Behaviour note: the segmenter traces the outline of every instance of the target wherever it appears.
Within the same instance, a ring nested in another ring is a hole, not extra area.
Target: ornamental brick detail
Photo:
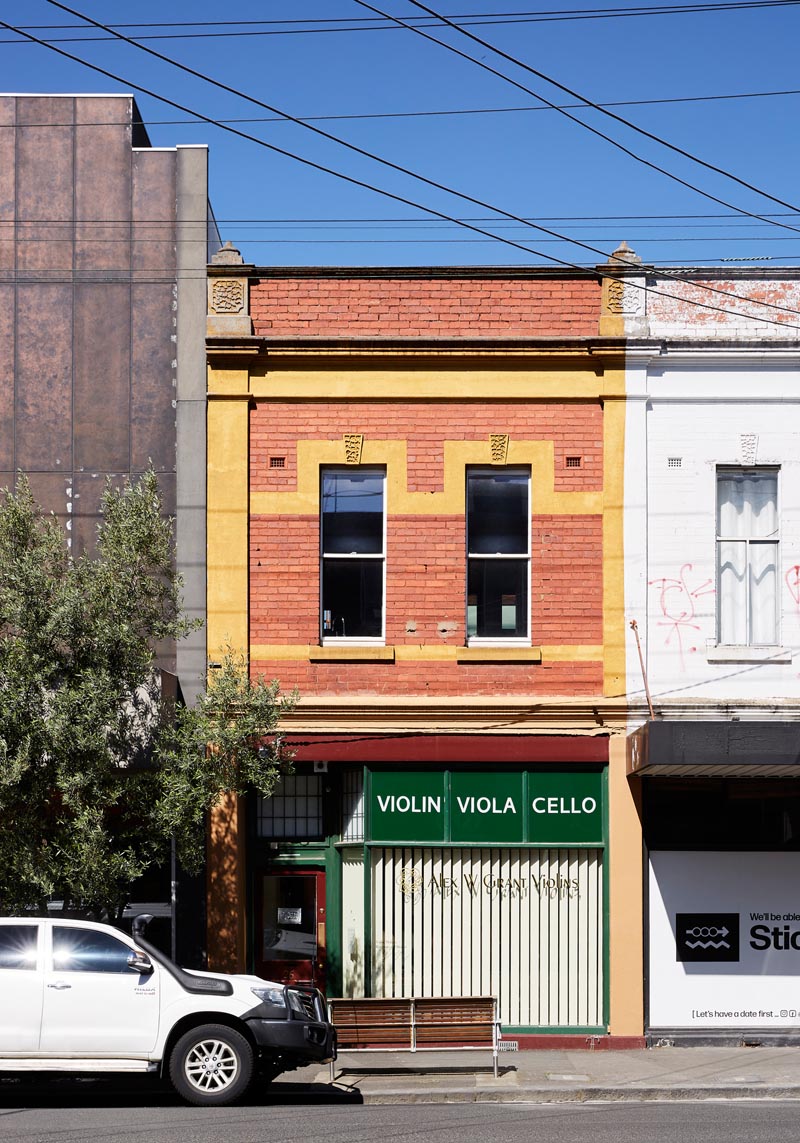
[[[212,311],[221,314],[239,314],[245,309],[245,287],[243,281],[236,279],[221,279],[214,282],[212,290]]]
[[[345,450],[345,460],[347,464],[360,464],[364,439],[363,434],[353,433],[347,433],[343,435]]]
[[[756,465],[757,460],[758,435],[753,433],[745,433],[740,435],[740,439],[741,461],[743,465],[748,467]]]
[[[636,287],[620,279],[614,279],[609,282],[607,298],[607,307],[610,312],[617,314],[637,314],[641,307],[642,291]]]
[[[507,463],[509,440],[509,434],[494,433],[490,435],[490,451],[492,464],[498,464],[503,465]]]

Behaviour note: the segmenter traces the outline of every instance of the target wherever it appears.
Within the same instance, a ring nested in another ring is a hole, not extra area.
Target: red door
[[[280,871],[261,874],[259,881],[255,962],[256,972],[267,979],[284,983],[310,984],[324,991],[326,958],[325,891],[325,873],[318,871]]]

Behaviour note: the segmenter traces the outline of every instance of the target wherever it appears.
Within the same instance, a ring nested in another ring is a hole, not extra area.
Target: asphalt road
[[[735,1101],[678,1103],[634,1102],[595,1104],[488,1104],[364,1105],[307,1091],[287,1093],[276,1084],[267,1097],[250,1098],[246,1104],[224,1109],[195,1109],[182,1104],[167,1090],[155,1090],[151,1084],[110,1085],[95,1081],[28,1081],[0,1081],[0,1139],[7,1143],[231,1143],[377,1143],[621,1143],[749,1143],[797,1143],[800,1103]]]

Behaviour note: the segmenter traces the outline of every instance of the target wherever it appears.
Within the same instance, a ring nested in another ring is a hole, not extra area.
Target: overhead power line
[[[371,159],[391,169],[478,206],[492,211],[507,219],[535,229],[554,238],[564,240],[565,236],[554,230],[511,213],[475,197],[456,190],[384,158],[313,125],[301,122],[294,117],[287,114],[287,118],[315,134],[334,142],[358,154]],[[218,88],[274,113],[285,114],[278,109],[217,80],[213,79],[142,44],[133,44],[138,49]],[[84,20],[93,26],[106,30],[107,26],[56,0],[47,0],[52,6]],[[567,241],[602,258],[606,252],[591,244],[572,238]],[[470,227],[479,233],[506,242],[510,240],[475,227]],[[571,264],[540,251],[531,251],[542,257],[557,261],[561,264]],[[785,308],[776,303],[758,302],[765,307],[774,310],[781,310]],[[731,292],[702,287],[716,294],[739,297]],[[706,195],[720,204],[734,210],[740,209],[720,199]],[[791,226],[787,223],[771,223],[799,233],[800,228]],[[128,43],[133,42],[115,31],[118,38]],[[761,216],[741,211],[751,217],[766,221]],[[361,0],[357,0],[362,6],[369,7]]]
[[[800,208],[765,191],[731,173],[640,127],[577,92],[472,33],[417,0],[407,0],[410,4],[432,16],[438,16],[442,23],[509,62],[532,74],[573,98],[580,100],[588,108],[596,110],[640,135],[776,204],[795,212]],[[765,217],[730,203],[681,178],[626,147],[617,140],[593,127],[543,96],[480,60],[400,19],[363,0],[354,0],[357,4],[409,29],[538,99],[587,131],[601,138],[630,157],[689,189],[717,203],[763,221]],[[797,229],[780,223],[773,223],[791,229]]]
[[[108,31],[162,28],[181,29],[176,32],[160,32],[135,35],[130,38],[137,40],[250,37],[336,33],[396,31],[398,26],[380,23],[361,17],[330,17],[317,19],[242,21],[189,21],[107,24]],[[727,0],[727,2],[609,8],[489,13],[451,14],[450,19],[457,20],[464,26],[479,26],[647,17],[666,17],[790,7],[796,6],[800,0]],[[19,25],[20,31],[80,31],[82,25],[68,24],[48,24],[44,25]],[[110,36],[84,35],[46,38],[45,43],[86,42],[109,40]],[[411,17],[420,27],[437,27],[436,23],[422,17]],[[207,28],[225,29],[213,31],[186,31]],[[19,43],[19,40],[0,40],[0,43]]]
[[[484,115],[544,112],[586,108],[586,103],[571,103],[549,106],[544,104],[493,108],[437,109],[416,111],[376,112],[296,116],[299,122],[356,121],[445,117],[460,117]],[[685,104],[794,96],[800,95],[800,88],[774,91],[714,94],[703,96],[685,96],[657,98],[640,100],[621,100],[600,102],[596,105],[601,108],[648,106],[672,104]],[[219,118],[219,124],[247,124],[285,122],[287,117],[281,115],[261,117]],[[156,119],[148,118],[148,127],[164,125],[188,125],[205,122],[200,119]],[[81,126],[115,126],[115,122],[83,120]],[[27,126],[73,126],[73,124],[56,122],[38,123],[28,121]]]
[[[316,135],[405,176],[410,177],[428,186],[459,198],[474,205],[490,210],[509,220],[525,225],[551,237],[563,239],[564,235],[538,223],[530,221],[476,197],[454,189],[441,182],[427,177],[312,124],[300,120],[295,116],[227,84],[208,76],[193,68],[142,44],[136,43],[118,32],[113,32],[116,37],[150,56],[168,64],[189,75],[261,108],[283,116],[289,121]],[[57,0],[47,0],[52,6],[84,20],[93,26],[108,30],[107,26]],[[744,210],[715,196],[698,191],[702,195],[721,205],[763,222],[768,220],[757,214]],[[575,239],[568,239],[572,244],[602,258],[607,253],[596,246]],[[771,224],[800,234],[800,227],[794,227],[787,223],[773,222]],[[692,186],[679,179],[684,186]],[[362,5],[364,0],[355,0]]]
[[[228,125],[221,124],[216,120],[118,75],[96,64],[91,63],[35,37],[30,33],[24,32],[31,40],[106,77],[158,100],[184,113],[195,115],[210,124],[320,172],[328,174],[352,185],[372,191],[392,200],[425,212],[431,216],[454,223],[476,233],[492,238],[505,245],[544,259],[549,262],[573,269],[583,269],[574,262],[544,253],[536,249],[458,219],[434,208],[418,203],[413,200],[289,151]],[[691,304],[695,307],[739,317],[739,312],[692,299]],[[753,314],[754,320],[783,329],[800,329],[800,326]],[[643,283],[631,282],[634,288],[684,302],[688,300],[648,286]],[[442,188],[516,221],[525,221],[479,200]],[[796,310],[755,299],[747,299],[747,302],[800,316]],[[721,297],[726,293],[698,283],[687,283]],[[0,19],[0,26],[17,33],[20,29]],[[588,271],[600,279],[604,275],[598,270],[590,267]],[[740,295],[729,293],[739,302],[743,301]],[[90,23],[96,22],[84,17]],[[142,47],[141,50],[152,51]]]

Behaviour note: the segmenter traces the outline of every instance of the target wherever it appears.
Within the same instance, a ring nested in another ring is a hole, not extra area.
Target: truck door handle
[[[51,989],[60,990],[69,989],[73,986],[63,981],[58,981],[54,983],[48,983],[47,987]]]

